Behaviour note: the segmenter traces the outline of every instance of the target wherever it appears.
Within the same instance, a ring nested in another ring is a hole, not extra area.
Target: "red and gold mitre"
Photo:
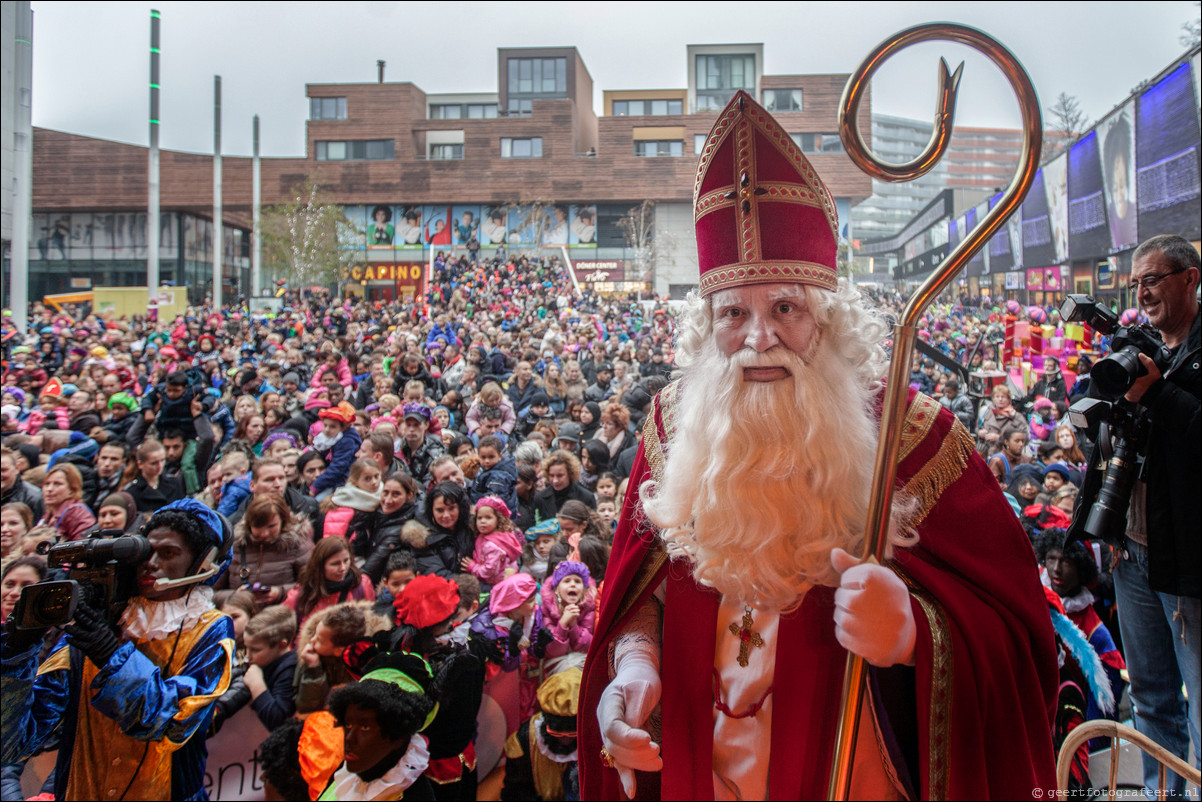
[[[787,131],[745,91],[739,90],[719,116],[702,149],[694,193],[695,218],[702,297],[724,288],[761,283],[796,283],[812,285],[832,290],[836,287],[837,217],[831,194]]]

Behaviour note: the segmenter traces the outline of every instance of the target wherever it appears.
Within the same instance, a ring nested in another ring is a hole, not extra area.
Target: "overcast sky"
[[[249,155],[252,114],[261,116],[263,156],[303,156],[307,83],[375,82],[377,58],[387,60],[386,81],[410,81],[428,93],[497,91],[497,47],[576,46],[593,79],[598,112],[603,89],[685,88],[687,43],[763,42],[766,75],[849,72],[874,45],[897,31],[922,22],[953,21],[981,28],[1012,50],[1030,73],[1045,109],[1064,91],[1077,97],[1089,118],[1095,121],[1184,51],[1178,41],[1182,22],[1200,13],[1192,0],[1164,2],[956,2],[619,3],[163,2],[34,2],[34,125],[146,145],[149,9],[162,12],[162,147],[211,153],[213,75],[223,77],[224,153]],[[975,126],[1018,127],[1020,118],[1010,90],[994,67],[966,47],[929,42],[892,58],[873,82],[873,107],[876,112],[923,119],[932,117],[938,56],[945,55],[952,67],[966,60],[956,123]]]

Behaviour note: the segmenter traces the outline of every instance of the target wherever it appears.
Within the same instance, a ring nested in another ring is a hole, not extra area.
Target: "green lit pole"
[[[160,284],[160,165],[159,140],[160,120],[160,12],[152,9],[150,13],[149,116],[148,208],[147,227],[147,284],[149,298],[155,298]]]
[[[221,78],[218,74],[214,79],[214,157],[213,166],[214,170],[213,187],[213,289],[212,294],[214,311],[220,312],[222,306],[223,258],[222,170],[221,141]]]
[[[27,323],[29,250],[32,212],[32,117],[31,113],[33,13],[29,2],[17,2],[15,6],[14,43],[15,47],[14,76],[15,89],[13,131],[13,199],[11,257],[9,283],[9,301],[14,323],[23,334]]]

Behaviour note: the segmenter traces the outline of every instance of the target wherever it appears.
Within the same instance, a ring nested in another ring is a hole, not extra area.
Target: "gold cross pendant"
[[[733,622],[729,627],[729,631],[740,638],[739,654],[737,660],[740,667],[748,667],[751,648],[756,647],[762,647],[764,643],[760,635],[752,630],[752,611],[748,606],[744,613],[741,627]]]

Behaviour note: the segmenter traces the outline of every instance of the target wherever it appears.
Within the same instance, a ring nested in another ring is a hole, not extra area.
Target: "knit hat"
[[[509,613],[519,607],[537,591],[538,587],[536,580],[527,573],[516,573],[509,576],[493,587],[490,595],[489,606],[490,613],[495,616]]]
[[[299,375],[293,371],[286,372],[282,378],[281,384],[286,384],[290,383],[300,385]]]
[[[550,401],[546,393],[540,391],[532,394],[530,398],[529,406],[550,406]]]
[[[458,586],[455,582],[433,574],[426,574],[417,577],[408,583],[394,602],[397,623],[410,625],[418,629],[424,629],[443,622],[450,618],[458,608],[460,601]]]
[[[330,407],[330,402],[323,395],[316,393],[312,393],[304,403],[303,408],[307,411],[315,409],[323,410]]]
[[[580,424],[570,421],[563,424],[559,427],[557,437],[552,440],[551,448],[560,448],[560,441],[566,441],[574,444],[579,445],[582,430]]]
[[[477,509],[481,506],[485,506],[493,508],[501,517],[510,518],[512,514],[505,502],[500,498],[494,495],[490,495],[482,498],[477,502]]]
[[[580,577],[587,588],[591,578],[587,566],[582,563],[565,560],[559,563],[552,575],[550,582],[552,588],[557,587],[561,580],[570,575],[574,574]]]
[[[525,532],[525,539],[531,542],[535,541],[539,537],[545,535],[549,535],[557,537],[561,534],[562,528],[557,518],[552,517],[529,528]]]
[[[277,431],[268,435],[264,440],[262,444],[262,451],[266,451],[273,443],[280,440],[284,440],[288,443],[290,448],[298,448],[298,443],[293,435],[283,431]]]

